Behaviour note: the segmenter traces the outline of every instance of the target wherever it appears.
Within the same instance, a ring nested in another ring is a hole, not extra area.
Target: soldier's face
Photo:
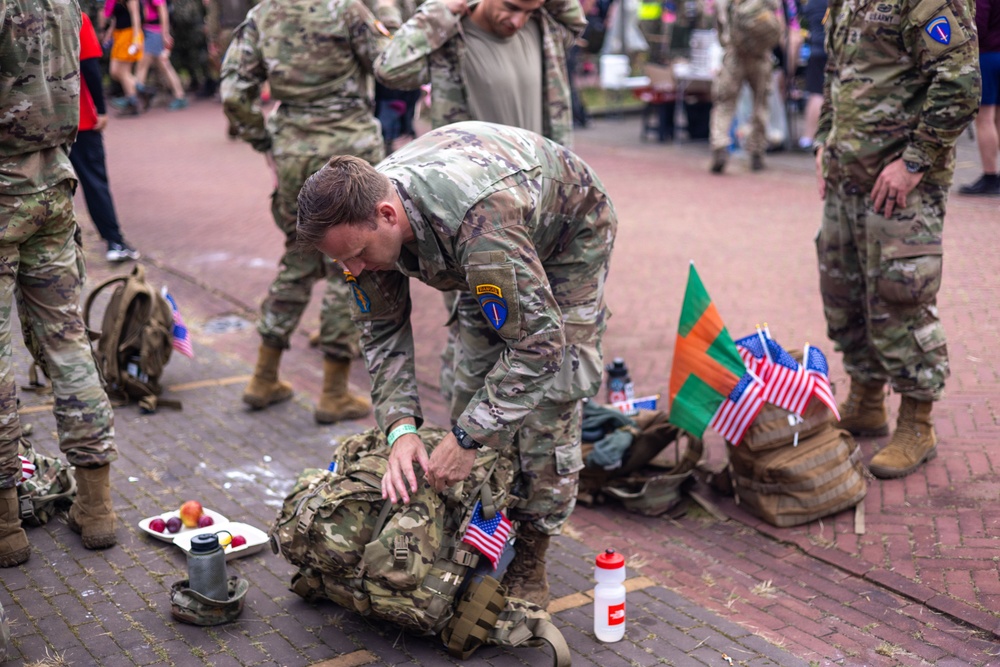
[[[367,270],[374,271],[393,270],[401,252],[402,238],[398,225],[390,223],[385,215],[379,213],[376,219],[376,226],[373,230],[369,224],[343,224],[332,227],[317,246],[320,251],[339,262],[346,269],[356,276]]]
[[[476,10],[478,12],[483,12],[483,16],[491,31],[498,36],[506,38],[512,36],[525,25],[535,11],[543,6],[545,0],[482,0]]]

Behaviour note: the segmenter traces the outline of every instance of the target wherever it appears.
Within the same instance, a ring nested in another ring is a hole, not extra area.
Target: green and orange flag
[[[669,422],[700,438],[721,404],[732,391],[746,371],[745,365],[738,353],[734,343],[704,286],[692,261],[680,318],[669,387]]]

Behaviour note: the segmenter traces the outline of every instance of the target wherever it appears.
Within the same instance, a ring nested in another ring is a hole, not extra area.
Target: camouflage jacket
[[[473,120],[468,104],[466,87],[462,77],[466,46],[461,24],[462,17],[451,13],[442,0],[427,0],[407,22],[396,32],[392,41],[375,64],[376,77],[387,87],[400,90],[410,90],[431,83],[431,122],[434,129],[458,121]],[[542,28],[542,58],[545,69],[543,99],[547,101],[543,113],[543,135],[565,146],[572,146],[572,121],[570,93],[566,63],[566,49],[587,24],[578,0],[549,0],[537,13]]]
[[[479,296],[484,312],[492,300],[505,316],[501,326],[492,325],[508,348],[457,421],[477,442],[500,449],[511,444],[522,420],[545,398],[556,401],[555,392],[584,390],[576,395],[594,395],[601,383],[599,343],[608,313],[599,293],[575,294],[571,301],[557,295],[553,285],[561,286],[560,267],[572,266],[592,277],[606,274],[617,223],[607,192],[591,168],[567,149],[530,131],[488,123],[464,122],[431,131],[392,154],[376,168],[391,179],[403,203],[417,240],[403,249],[395,271],[365,271],[355,278],[353,316],[360,327],[372,383],[376,417],[383,430],[403,416],[421,418],[415,373],[409,280],[410,276],[439,290],[465,290]],[[584,363],[562,363],[569,344],[595,352]]]
[[[246,21],[237,28],[222,67],[221,93],[226,114],[244,139],[260,152],[272,151],[276,155],[309,155],[358,154],[382,142],[380,128],[373,116],[371,64],[388,42],[388,33],[361,0],[265,0],[248,12]],[[281,104],[265,123],[259,104],[260,88],[264,81],[269,81],[272,95]]]
[[[954,144],[978,110],[981,85],[973,10],[966,0],[831,0],[825,45],[828,54],[823,111],[815,141],[824,146],[824,169],[828,178],[850,180],[865,189],[870,188],[883,168],[900,157],[928,168],[923,180],[949,188],[954,170]]]
[[[40,192],[66,179],[76,179],[69,160],[68,151],[75,139],[79,123],[79,36],[81,25],[81,12],[75,0],[3,0],[0,4],[0,195],[14,195]]]

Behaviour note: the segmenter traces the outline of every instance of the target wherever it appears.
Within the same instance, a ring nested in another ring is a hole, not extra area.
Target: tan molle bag
[[[738,503],[756,516],[778,527],[795,526],[828,516],[859,505],[866,496],[869,474],[862,461],[860,448],[850,434],[827,423],[817,432],[807,437],[800,437],[797,445],[787,444],[757,451],[728,445],[731,482]]]

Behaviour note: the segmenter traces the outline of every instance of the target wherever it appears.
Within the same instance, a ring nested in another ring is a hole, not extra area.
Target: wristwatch
[[[927,168],[919,163],[907,160],[904,160],[904,164],[906,169],[908,173],[913,174],[923,173]]]
[[[463,429],[456,425],[452,428],[452,432],[455,436],[460,447],[466,450],[472,450],[479,449],[483,446],[476,441]]]

